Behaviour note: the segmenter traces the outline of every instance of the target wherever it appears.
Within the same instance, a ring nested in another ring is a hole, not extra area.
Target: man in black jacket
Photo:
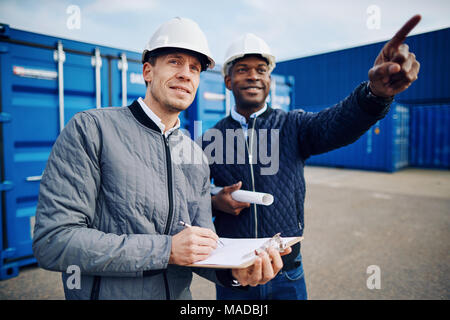
[[[309,113],[298,110],[287,112],[269,107],[265,102],[270,90],[270,74],[275,65],[275,60],[266,42],[252,34],[247,34],[233,42],[228,51],[223,70],[226,87],[233,92],[236,104],[232,109],[230,115],[220,121],[202,137],[203,148],[210,161],[211,175],[216,185],[224,188],[211,198],[217,234],[222,237],[239,238],[251,238],[270,237],[279,232],[284,236],[302,236],[304,228],[304,210],[305,184],[303,172],[305,161],[309,156],[326,152],[353,143],[373,125],[387,114],[394,95],[406,90],[417,77],[420,65],[403,41],[421,18],[418,14],[410,19],[384,47],[376,59],[374,65],[369,71],[369,80],[360,84],[348,97],[334,106],[318,113]],[[300,244],[292,247],[292,253],[283,257],[284,266],[282,271],[267,284],[252,288],[246,291],[217,287],[217,299],[306,299],[307,295],[301,260]],[[272,194],[275,200],[271,206],[261,206],[232,200],[231,193],[241,188],[247,190]]]

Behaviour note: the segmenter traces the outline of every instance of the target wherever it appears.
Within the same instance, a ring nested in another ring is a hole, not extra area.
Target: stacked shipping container
[[[414,105],[410,107],[410,145],[409,162],[410,166],[429,168],[433,168],[450,169],[450,103],[445,104],[421,105]]]
[[[312,156],[312,163],[317,165],[341,167],[370,170],[375,170],[393,172],[408,165],[409,125],[409,108],[394,102],[388,115],[383,119],[379,121],[354,143],[344,147],[320,155]],[[306,111],[313,112],[318,112],[325,108],[322,106],[301,108]],[[310,159],[306,162],[310,164]]]
[[[431,168],[449,168],[449,119],[447,115],[450,102],[450,61],[448,53],[450,49],[450,28],[444,29],[408,37],[405,42],[409,45],[410,51],[415,53],[421,64],[419,79],[410,86],[407,90],[396,96],[395,100],[401,105],[410,109],[410,123],[400,122],[394,125],[399,125],[398,130],[405,131],[404,127],[409,125],[410,133],[409,146],[399,145],[395,148],[409,149],[411,158],[410,165]],[[294,95],[296,108],[302,108],[318,110],[327,106],[331,106],[345,97],[362,81],[367,80],[367,73],[385,42],[374,44],[285,61],[277,63],[275,73],[295,76],[296,83]],[[374,166],[372,161],[367,158],[361,157],[358,143],[340,150],[332,151],[326,155],[314,156],[308,160],[308,164],[389,171],[393,168],[399,169],[398,163],[386,163],[384,167]],[[380,157],[396,159],[384,153],[393,151],[390,146],[391,142],[387,140],[388,145],[381,144],[372,151]],[[390,115],[396,114],[396,108],[392,108]],[[360,159],[358,163],[354,163],[356,158]],[[408,162],[401,161],[405,167]],[[379,126],[385,124],[384,119]],[[362,139],[366,139],[370,131]],[[404,153],[395,149],[396,153]],[[390,121],[389,116],[386,123]]]

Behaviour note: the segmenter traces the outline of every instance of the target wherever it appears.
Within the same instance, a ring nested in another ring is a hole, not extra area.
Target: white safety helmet
[[[146,62],[145,61],[146,54],[157,49],[166,48],[179,48],[193,51],[204,55],[208,61],[208,67],[212,69],[215,64],[209,49],[206,37],[196,22],[190,19],[184,18],[176,17],[162,24],[152,36],[145,48],[142,55],[142,63]]]
[[[247,33],[233,41],[226,52],[225,61],[223,65],[222,72],[224,77],[229,74],[229,70],[235,60],[243,57],[248,54],[258,54],[268,60],[269,74],[275,67],[275,58],[266,42],[252,33]]]

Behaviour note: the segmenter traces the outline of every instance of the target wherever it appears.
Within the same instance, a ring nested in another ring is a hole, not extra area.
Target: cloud
[[[412,34],[425,32],[450,26],[447,12],[450,12],[450,1],[446,0],[400,0],[394,1],[382,0],[338,1],[264,0],[194,1],[130,0],[126,1],[112,0],[64,0],[60,1],[48,0],[35,1],[27,0],[18,1],[8,0],[0,0],[0,21],[7,23],[16,28],[136,51],[141,51],[145,43],[160,24],[176,15],[190,18],[198,23],[207,36],[212,53],[218,63],[222,63],[226,49],[233,39],[245,32],[252,32],[263,38],[271,47],[278,61],[307,55],[350,47],[389,39],[404,22],[415,13],[420,13],[424,16],[420,24],[413,30]],[[68,30],[66,23],[68,16],[65,9],[73,3],[81,8],[81,30]],[[377,30],[369,30],[366,25],[367,17],[367,7],[374,4],[381,8],[381,28]]]
[[[140,14],[149,12],[155,9],[159,6],[159,1],[155,0],[125,0],[127,1],[119,0],[96,0],[83,7],[83,11],[92,14],[110,14],[133,13]]]

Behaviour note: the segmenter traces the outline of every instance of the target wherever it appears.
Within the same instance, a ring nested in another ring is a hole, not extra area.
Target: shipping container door
[[[416,167],[450,169],[450,108],[449,104],[441,104],[437,105],[410,105],[411,116],[410,125],[411,129],[410,142],[410,147],[411,165]]]
[[[32,258],[32,250],[31,245],[33,233],[34,219],[38,196],[40,180],[53,144],[60,132],[62,122],[66,124],[75,113],[96,106],[95,73],[92,60],[92,55],[67,52],[63,53],[62,73],[58,73],[57,54],[54,50],[32,45],[4,44],[6,51],[1,56],[2,113],[8,120],[3,123],[3,164],[3,180],[9,184],[9,189],[3,192],[2,216],[3,220],[3,250],[8,251],[2,264]],[[63,90],[59,90],[58,76],[62,78]],[[60,110],[60,97],[62,98],[64,109]],[[106,72],[102,75],[106,80]],[[64,43],[60,49],[64,50]]]
[[[145,83],[142,74],[142,63],[134,58],[136,57],[131,58],[127,53],[117,51],[117,57],[114,57],[109,61],[110,65],[109,67],[111,71],[110,78],[111,76],[110,91],[111,97],[110,106],[127,106],[140,97],[144,98],[146,89]]]
[[[409,109],[395,103],[386,117],[376,123],[356,141],[348,145],[329,152],[313,156],[306,161],[308,165],[316,165],[371,170],[377,170],[391,172],[395,171],[408,165],[409,125]],[[312,106],[303,108],[307,111],[316,112],[326,108],[323,106]]]
[[[146,90],[145,82],[142,75],[142,63],[133,60],[129,60],[128,63],[127,89],[127,100],[128,104],[127,105],[131,104],[135,100],[136,100],[140,97],[144,98]]]

